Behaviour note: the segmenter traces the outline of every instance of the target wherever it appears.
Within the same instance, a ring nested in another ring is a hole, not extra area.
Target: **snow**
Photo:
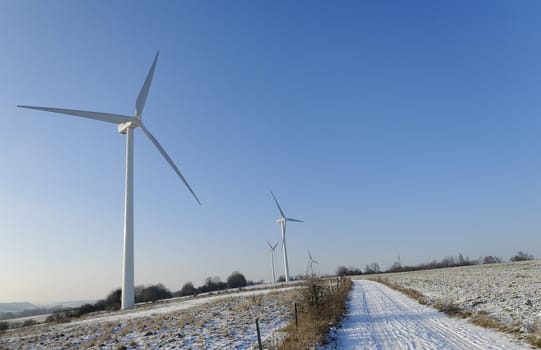
[[[504,349],[513,350],[530,348],[522,341],[530,334],[537,334],[541,320],[541,260],[527,262],[476,266],[382,275],[391,281],[421,292],[430,304],[440,303],[456,305],[474,313],[483,312],[518,329],[521,333],[510,335],[475,326],[466,320],[450,317],[374,281],[356,280],[350,296],[347,313],[341,325],[330,332],[330,343],[319,348],[323,350],[340,349]],[[162,348],[207,349],[255,349],[257,344],[255,318],[259,319],[263,341],[266,348],[279,343],[284,335],[280,330],[291,320],[290,308],[296,297],[299,286],[288,285],[280,289],[260,290],[256,289],[230,294],[192,298],[185,298],[150,304],[139,305],[132,310],[94,315],[65,324],[41,325],[0,333],[0,349],[50,349],[83,348],[104,349],[124,347],[128,349]]]
[[[206,294],[209,296],[201,298],[197,297],[188,299],[184,298],[180,298],[181,302],[178,302],[166,300],[163,302],[156,304],[147,304],[140,308],[112,313],[104,316],[73,322],[72,324],[79,324],[101,322],[109,322],[126,320],[135,317],[145,317],[178,311],[226,299],[231,298],[232,294],[225,294],[213,296]],[[238,292],[238,295],[249,296],[254,296],[266,294],[273,292],[273,289],[266,289],[262,290],[253,290],[249,292]],[[294,289],[295,287],[282,288],[281,291]]]
[[[255,348],[257,341],[255,319],[258,318],[263,341],[266,346],[278,343],[282,335],[278,331],[290,321],[290,306],[295,298],[297,286],[277,290],[253,290],[239,293],[199,298],[184,299],[161,303],[140,305],[136,309],[93,316],[65,324],[42,325],[6,332],[0,336],[0,348],[17,349],[60,349],[76,347],[81,348],[108,349],[124,346],[128,349],[161,348],[212,349],[222,349],[226,348],[245,349]]]
[[[475,326],[462,319],[451,318],[429,307],[422,305],[406,296],[374,281],[362,280],[355,280],[348,303],[347,312],[340,327],[331,330],[329,344],[319,347],[320,350],[341,349],[374,349],[378,350],[393,349],[458,349],[471,350],[475,349],[484,350],[509,350],[528,349],[525,346],[512,342],[506,335]]]
[[[524,338],[529,334],[537,333],[541,324],[541,260],[464,267],[381,275],[382,277],[406,287],[414,289],[423,294],[426,298],[429,304],[442,303],[456,305],[473,313],[486,313],[492,317],[520,331],[518,337]]]

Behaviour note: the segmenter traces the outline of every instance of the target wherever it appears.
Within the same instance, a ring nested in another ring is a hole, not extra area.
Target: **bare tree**
[[[510,261],[514,262],[519,261],[523,261],[532,260],[534,259],[533,255],[528,254],[521,251],[519,251],[516,255],[510,258]]]
[[[381,269],[379,264],[375,262],[372,263],[366,266],[365,271],[365,273],[370,274],[378,273],[381,272]]]

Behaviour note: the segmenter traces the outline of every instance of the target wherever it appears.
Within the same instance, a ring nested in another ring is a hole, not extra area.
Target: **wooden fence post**
[[[298,315],[297,308],[297,304],[296,301],[294,305],[295,315],[295,320],[296,328],[298,331]]]
[[[258,342],[259,350],[263,350],[261,339],[261,337],[259,325],[259,319],[256,318],[256,326]]]

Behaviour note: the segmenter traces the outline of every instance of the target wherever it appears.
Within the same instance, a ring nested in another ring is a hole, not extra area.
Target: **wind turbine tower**
[[[310,277],[314,277],[313,268],[313,264],[320,264],[319,262],[314,259],[313,258],[310,251],[308,249],[308,260],[307,271],[307,275]]]
[[[287,283],[289,280],[289,273],[287,253],[285,234],[286,234],[286,221],[297,222],[304,222],[301,220],[286,217],[277,200],[273,192],[271,190],[270,192],[277,206],[281,216],[276,222],[280,223],[281,228],[283,255],[284,259],[285,279]]]
[[[275,270],[275,264],[274,260],[275,254],[275,249],[278,243],[277,241],[273,246],[269,241],[266,241],[270,249],[271,256],[272,272],[272,277],[273,283],[276,283]]]
[[[134,223],[133,200],[133,161],[134,129],[139,127],[147,137],[154,145],[180,178],[198,203],[202,204],[188,183],[175,164],[163,148],[150,132],[144,125],[142,121],[142,115],[146,99],[149,91],[159,54],[158,51],[137,98],[135,106],[135,112],[133,116],[89,111],[44,107],[19,105],[18,107],[26,108],[81,117],[116,124],[118,125],[118,132],[126,135],[126,161],[124,226],[123,233],[124,237],[123,248],[121,308],[126,309],[133,307],[135,302],[134,281]]]

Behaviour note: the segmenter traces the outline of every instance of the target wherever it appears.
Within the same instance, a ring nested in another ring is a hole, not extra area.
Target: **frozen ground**
[[[433,349],[494,350],[516,350],[529,348],[511,342],[506,335],[475,326],[461,319],[451,318],[432,308],[424,306],[402,294],[376,282],[365,280],[356,280],[349,298],[347,312],[340,327],[331,331],[331,342],[327,345],[319,348],[323,350],[338,349],[373,349],[377,350],[394,349],[419,349],[429,350]]]
[[[524,339],[531,334],[539,334],[541,323],[541,260],[532,261],[442,269],[382,275],[385,279],[416,290],[425,296],[429,304],[443,303],[456,305],[474,313],[486,313],[490,316],[508,325],[517,331],[517,336]]]
[[[279,329],[286,325],[291,316],[289,311],[296,294],[295,287],[278,290],[256,290],[230,295],[223,295],[139,306],[134,310],[99,315],[63,324],[43,325],[0,333],[0,349],[65,349],[70,348],[119,349],[123,346],[127,349],[145,349],[152,348],[171,349],[175,348],[192,349],[252,349],[257,342],[255,319],[258,318],[264,343],[269,346],[279,341]]]

